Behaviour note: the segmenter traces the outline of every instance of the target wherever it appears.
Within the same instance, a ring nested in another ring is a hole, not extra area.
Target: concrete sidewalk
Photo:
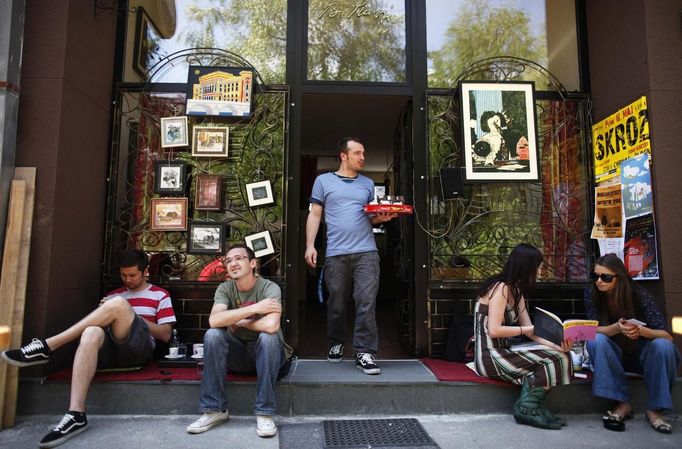
[[[516,424],[510,415],[459,414],[455,415],[424,415],[408,416],[417,418],[431,436],[442,449],[478,448],[513,449],[545,448],[560,449],[602,448],[637,449],[641,448],[678,449],[682,446],[682,419],[671,419],[674,428],[672,434],[666,435],[653,431],[644,419],[642,413],[638,413],[634,420],[626,422],[627,430],[621,433],[604,430],[598,415],[567,415],[568,427],[558,431],[542,430]],[[241,416],[231,417],[230,422],[198,435],[187,434],[184,428],[199,415],[144,416],[122,415],[91,415],[89,419],[89,429],[59,447],[70,449],[143,449],[152,448],[175,449],[209,449],[214,448],[247,449],[256,448],[279,449],[279,438],[260,439],[255,432],[255,418]],[[0,449],[36,448],[40,440],[62,416],[37,416],[19,417],[16,427],[0,431]],[[277,418],[278,424],[290,424],[320,422],[324,419],[359,419],[364,417],[354,416]],[[375,419],[387,418],[380,416],[370,416]],[[296,449],[295,445],[290,445],[287,449]]]

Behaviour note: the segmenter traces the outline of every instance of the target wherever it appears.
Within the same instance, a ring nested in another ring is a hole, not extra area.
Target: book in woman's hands
[[[574,319],[562,321],[558,316],[550,312],[539,307],[535,307],[534,326],[534,334],[555,344],[561,347],[563,340],[570,339],[573,341],[594,340],[596,337],[596,330],[599,322],[595,320],[586,320]]]

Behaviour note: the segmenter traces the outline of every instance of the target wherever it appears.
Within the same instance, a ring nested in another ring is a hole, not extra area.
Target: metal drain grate
[[[323,420],[325,449],[337,448],[370,447],[438,447],[416,418],[404,418],[402,419],[379,419],[357,420]]]

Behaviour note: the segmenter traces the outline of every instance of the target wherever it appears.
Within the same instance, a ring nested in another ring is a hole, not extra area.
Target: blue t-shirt
[[[327,230],[327,243],[326,256],[329,257],[377,250],[369,216],[364,211],[363,207],[373,200],[374,194],[374,182],[366,176],[359,175],[355,178],[342,178],[333,173],[326,173],[317,177],[314,183],[310,201],[323,206]]]

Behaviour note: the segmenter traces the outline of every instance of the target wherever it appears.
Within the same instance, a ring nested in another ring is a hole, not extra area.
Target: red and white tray
[[[409,214],[413,214],[413,206],[409,205],[389,204],[372,204],[364,206],[365,213],[388,213]]]

